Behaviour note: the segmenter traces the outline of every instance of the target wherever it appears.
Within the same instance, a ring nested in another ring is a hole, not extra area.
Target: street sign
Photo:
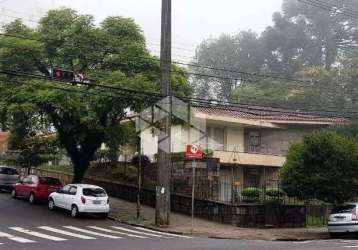
[[[195,145],[187,145],[186,149],[185,158],[189,160],[200,159],[202,159],[203,155],[203,151],[201,150],[199,146]]]

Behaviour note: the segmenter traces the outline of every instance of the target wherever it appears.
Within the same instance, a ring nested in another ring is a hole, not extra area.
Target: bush
[[[252,187],[250,187],[242,190],[241,194],[243,197],[243,201],[248,202],[258,202],[260,200],[260,196],[262,192],[261,189]]]
[[[270,188],[272,189],[267,189],[265,193],[267,197],[268,196],[274,198],[282,197],[284,196],[284,192],[280,189],[276,188]]]
[[[302,200],[309,200],[316,199],[325,202],[336,204],[340,204],[353,199],[357,196],[357,191],[358,147],[357,139],[343,136],[331,131],[320,131],[305,135],[303,143],[291,145],[285,165],[281,170],[281,185],[284,191],[290,196],[294,196]]]

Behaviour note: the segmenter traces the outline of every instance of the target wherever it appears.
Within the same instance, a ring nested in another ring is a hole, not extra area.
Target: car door
[[[24,197],[28,197],[29,189],[29,184],[30,186],[32,182],[31,177],[31,175],[30,175],[26,177],[25,177],[20,184],[18,188],[18,195]]]
[[[22,179],[24,180],[20,181],[20,182],[16,187],[16,191],[17,195],[22,197],[25,196],[25,192],[27,183],[30,182],[30,177],[28,176],[24,178]]]
[[[65,201],[67,194],[69,191],[71,186],[69,185],[64,186],[59,192],[58,191],[54,197],[54,201],[56,205],[57,206],[63,208],[65,208]]]
[[[36,188],[37,184],[37,176],[29,175],[27,181],[24,186],[24,194],[23,196],[27,198],[29,197],[31,192]]]
[[[75,186],[70,186],[70,188],[67,194],[66,195],[64,200],[65,202],[64,206],[66,210],[67,209],[70,210],[73,203],[74,205],[75,201],[75,200],[77,192],[77,187]]]

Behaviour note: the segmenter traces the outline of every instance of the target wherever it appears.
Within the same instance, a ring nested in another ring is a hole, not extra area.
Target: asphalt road
[[[247,249],[254,250],[282,250],[301,249],[330,250],[337,249],[358,248],[358,241],[349,239],[301,242],[281,242],[226,240],[211,239],[164,234],[157,232],[151,232],[109,220],[104,220],[92,217],[86,217],[78,219],[72,219],[65,211],[58,211],[52,212],[48,211],[46,205],[31,205],[23,200],[15,200],[11,198],[9,194],[0,193],[0,250],[62,250],[66,249],[73,250],[181,250],[191,249],[199,250],[243,250]]]

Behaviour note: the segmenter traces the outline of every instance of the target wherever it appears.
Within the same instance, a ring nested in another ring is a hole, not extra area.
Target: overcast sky
[[[193,52],[195,48],[202,40],[211,36],[215,37],[224,32],[231,33],[249,29],[259,32],[272,23],[271,18],[274,11],[280,11],[282,0],[173,0],[173,57],[178,59],[189,60],[187,57],[193,56]],[[140,25],[144,32],[148,42],[148,46],[156,55],[159,49],[160,34],[161,0],[0,0],[0,22],[6,22],[20,16],[28,23],[34,25],[39,18],[50,8],[65,6],[73,8],[84,14],[93,14],[98,22],[110,15],[118,15],[133,18]]]

